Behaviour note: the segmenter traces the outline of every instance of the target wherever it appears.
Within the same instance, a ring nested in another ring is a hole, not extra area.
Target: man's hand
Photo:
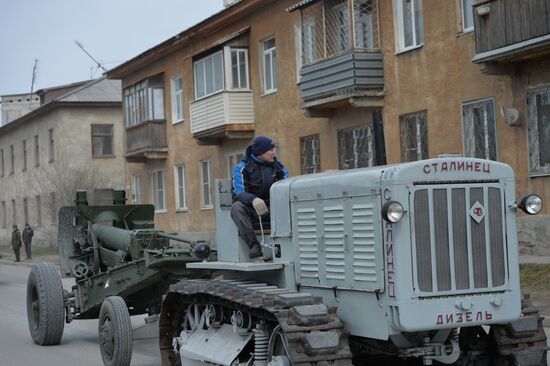
[[[265,201],[260,198],[255,198],[252,203],[253,206],[258,215],[261,216],[265,214],[269,211],[265,202]]]

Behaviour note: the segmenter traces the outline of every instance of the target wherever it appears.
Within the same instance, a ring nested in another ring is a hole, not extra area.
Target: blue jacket
[[[258,197],[264,200],[269,207],[269,193],[271,185],[277,181],[288,178],[288,172],[280,162],[276,159],[271,163],[261,160],[252,154],[252,145],[246,149],[245,155],[241,161],[234,167],[232,178],[232,191],[233,201],[240,201],[251,206],[253,200]]]

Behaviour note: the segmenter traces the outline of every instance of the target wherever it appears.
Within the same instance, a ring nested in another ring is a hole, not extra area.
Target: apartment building
[[[331,169],[346,169],[429,158],[445,153],[493,159],[510,164],[516,171],[518,197],[528,192],[538,193],[544,198],[550,197],[547,155],[550,139],[547,132],[548,66],[548,37],[550,33],[542,8],[550,8],[549,0],[525,3],[509,0],[330,0],[276,1],[242,0],[106,73],[108,78],[122,79],[125,131],[126,184],[132,186],[135,201],[156,203],[158,225],[166,229],[210,237],[214,227],[214,178],[228,178],[230,170],[255,135],[268,135],[277,142],[280,157],[292,175],[313,173]],[[522,240],[535,242],[536,246],[527,250],[550,253],[545,226],[549,217],[545,215],[538,219],[521,217]]]
[[[91,202],[107,202],[112,188],[124,186],[124,161],[122,147],[122,118],[120,81],[101,79],[37,91],[43,103],[35,110],[0,127],[0,228],[0,240],[6,244],[11,238],[11,227],[14,223],[21,227],[27,222],[34,228],[36,241],[56,246],[58,208],[64,205],[73,205],[75,188],[89,189]]]

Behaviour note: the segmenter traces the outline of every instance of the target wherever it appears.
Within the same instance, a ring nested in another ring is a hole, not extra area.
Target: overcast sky
[[[75,44],[75,40],[79,41],[87,51],[103,64],[106,68],[110,69],[171,37],[223,9],[223,0],[36,0],[7,0],[0,3],[0,95],[30,93],[34,60],[38,58],[38,67],[34,90],[100,77],[102,72],[90,58]]]

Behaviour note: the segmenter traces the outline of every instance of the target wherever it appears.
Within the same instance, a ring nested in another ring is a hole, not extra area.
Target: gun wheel
[[[98,332],[101,355],[105,366],[126,366],[130,365],[132,354],[132,327],[129,313],[125,302],[120,296],[110,296],[105,299],[100,310]]]
[[[31,336],[35,343],[42,345],[52,345],[59,344],[63,335],[64,325],[64,307],[63,290],[59,273],[52,263],[36,263],[32,267],[28,278],[27,287],[27,311],[28,323]]]

